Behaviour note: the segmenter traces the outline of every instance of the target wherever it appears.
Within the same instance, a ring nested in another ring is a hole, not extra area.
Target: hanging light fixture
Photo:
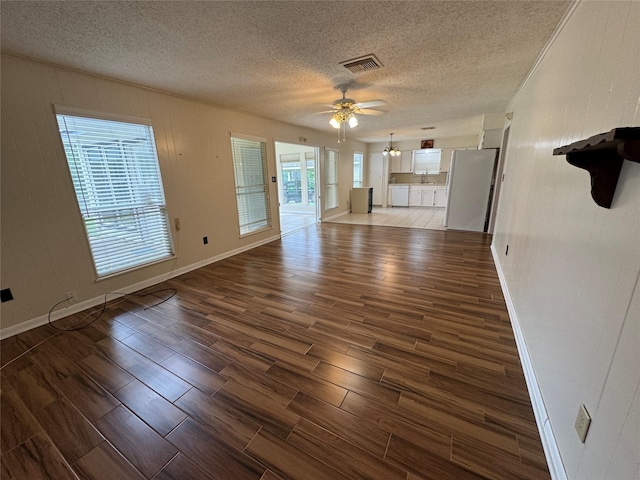
[[[388,156],[386,155],[394,156],[398,156],[401,154],[400,150],[396,147],[392,145],[392,141],[393,133],[391,133],[390,136],[390,141],[389,146],[385,148],[383,152],[382,151],[383,156]]]
[[[346,142],[346,129],[347,123],[351,129],[358,125],[358,120],[354,112],[357,109],[350,107],[342,107],[340,110],[336,111],[330,120],[330,125],[334,128],[339,129],[338,136],[338,144],[341,140]]]
[[[342,141],[346,141],[346,129],[347,123],[351,129],[358,125],[358,120],[355,114],[359,112],[359,108],[356,104],[355,100],[346,97],[347,85],[340,85],[339,88],[342,94],[342,98],[334,101],[333,103],[334,113],[330,121],[330,125],[334,128],[338,129],[338,144]]]

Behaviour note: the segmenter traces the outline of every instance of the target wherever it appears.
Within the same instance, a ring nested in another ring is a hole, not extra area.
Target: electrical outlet
[[[178,231],[179,231],[181,227],[180,222],[180,220],[177,216],[175,219],[174,217],[174,222],[175,230]]]
[[[13,300],[13,296],[11,291],[10,288],[8,288],[0,290],[0,300],[2,303]]]
[[[75,291],[71,291],[67,292],[66,296],[69,303],[70,304],[72,304],[76,302],[77,300],[77,295]]]
[[[588,413],[585,406],[581,403],[578,413],[575,424],[575,428],[582,443],[585,443],[586,436],[591,422],[591,418]]]

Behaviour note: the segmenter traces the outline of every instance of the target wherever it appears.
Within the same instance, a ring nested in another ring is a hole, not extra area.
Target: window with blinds
[[[355,151],[353,158],[353,165],[354,169],[353,174],[353,187],[358,188],[363,186],[363,154]]]
[[[325,148],[324,155],[324,175],[325,185],[324,189],[325,193],[324,202],[324,209],[327,210],[337,208],[339,204],[338,195],[338,189],[339,165],[338,161],[339,157],[338,151],[333,149]]]
[[[440,165],[441,149],[422,149],[422,150],[413,150],[413,164],[412,168],[414,174],[440,174]]]
[[[60,113],[60,109],[56,109],[56,117],[71,176],[93,259],[97,277],[101,278],[169,258],[174,256],[163,188],[152,127],[146,124],[129,123]]]
[[[267,178],[266,142],[259,140],[236,136],[232,136],[231,141],[235,178],[237,206],[241,236],[259,231],[271,227],[271,223],[269,203],[269,192]]]

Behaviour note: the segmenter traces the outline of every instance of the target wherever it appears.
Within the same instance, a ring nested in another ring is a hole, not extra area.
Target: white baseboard
[[[535,418],[552,480],[567,480],[567,475],[560,454],[556,440],[551,427],[542,395],[535,374],[531,360],[513,302],[509,292],[505,277],[500,264],[499,257],[494,245],[492,243],[491,250],[510,318],[518,351],[530,397]]]
[[[156,276],[134,284],[117,289],[117,293],[108,294],[108,300],[114,300],[124,295],[138,291],[163,282],[167,280],[235,255],[281,238],[279,234],[240,248],[225,252],[224,253],[184,267],[179,268],[167,273]],[[106,296],[102,294],[98,296],[69,306],[55,311],[51,315],[51,322],[97,306],[102,305]],[[0,339],[4,339],[43,325],[49,322],[49,316],[46,314],[0,330]]]
[[[511,321],[517,347],[534,413],[535,418],[552,479],[557,480],[566,480],[567,476],[549,420],[544,403],[514,306],[508,288],[495,247],[491,245],[491,250]],[[270,242],[279,239],[281,235],[277,235],[256,243],[230,251],[149,279],[141,282],[118,289],[119,294],[113,294],[109,299],[114,299],[125,294],[132,293],[210,264]],[[64,309],[58,310],[50,316],[53,321],[102,304],[104,300],[104,294],[81,302]],[[48,315],[43,315],[4,329],[0,330],[0,338],[3,339],[48,323]],[[342,212],[324,220],[336,218],[349,212]]]

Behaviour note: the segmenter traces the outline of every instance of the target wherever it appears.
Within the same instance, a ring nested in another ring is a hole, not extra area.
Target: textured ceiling
[[[198,99],[309,128],[331,131],[328,114],[317,115],[341,95],[334,87],[347,83],[351,85],[347,96],[361,102],[379,99],[386,100],[385,115],[360,117],[360,125],[349,132],[347,136],[369,142],[386,140],[390,131],[399,140],[479,134],[483,114],[502,112],[523,80],[568,7],[568,1],[280,1],[1,1],[1,47],[4,52],[25,56]],[[380,70],[351,74],[340,62],[372,53],[385,65]],[[420,127],[436,126],[426,134]]]

